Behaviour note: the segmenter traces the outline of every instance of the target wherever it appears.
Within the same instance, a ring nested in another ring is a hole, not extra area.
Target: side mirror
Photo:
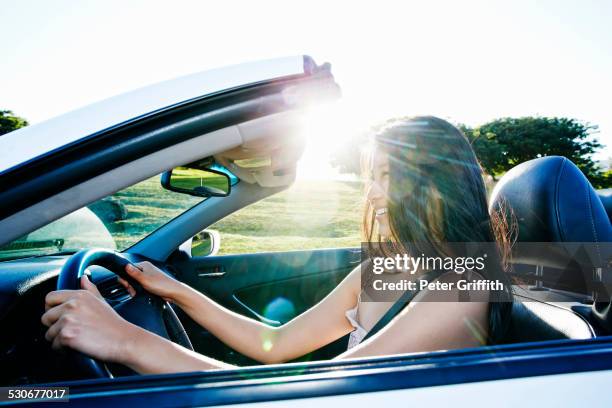
[[[214,230],[204,230],[195,235],[191,240],[190,248],[192,257],[214,256],[218,253],[220,246],[220,235],[218,231]]]
[[[161,177],[161,183],[162,187],[168,190],[200,197],[224,197],[229,195],[231,190],[231,181],[229,176],[223,172],[206,168],[186,167],[177,167],[169,171],[163,173]]]

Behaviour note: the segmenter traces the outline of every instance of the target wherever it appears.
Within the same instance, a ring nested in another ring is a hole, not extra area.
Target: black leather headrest
[[[610,220],[612,220],[612,188],[608,188],[608,189],[598,191],[598,196],[602,202]]]
[[[580,170],[568,158],[557,156],[549,156],[528,161],[516,166],[504,175],[495,187],[491,197],[490,210],[512,209],[518,225],[518,242],[612,242],[612,227],[603,205],[592,186]],[[567,265],[567,259],[557,255],[530,253],[513,253],[513,262],[541,265],[562,268]]]

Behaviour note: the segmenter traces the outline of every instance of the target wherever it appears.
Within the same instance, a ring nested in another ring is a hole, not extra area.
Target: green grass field
[[[361,185],[356,182],[324,181],[298,181],[289,189],[245,208],[229,216],[209,228],[221,232],[221,254],[226,254],[338,247],[360,246],[359,230],[361,219],[362,197]],[[182,212],[199,202],[200,198],[166,191],[161,188],[158,176],[117,193],[113,196],[121,202],[127,211],[125,219],[107,223],[107,227],[111,230],[119,249],[125,248],[153,231]]]
[[[229,216],[209,228],[220,231],[221,237],[221,254],[271,251],[282,251],[305,249],[359,246],[361,241],[360,234],[362,199],[361,185],[356,182],[324,181],[298,181],[290,189],[251,205]]]
[[[114,194],[114,198],[118,199],[127,211],[127,216],[123,219],[112,222],[107,222],[106,225],[115,239],[118,249],[123,249],[130,246],[181,213],[190,208],[202,200],[201,198],[168,191],[162,188],[158,177],[154,177]]]
[[[297,182],[287,190],[244,208],[209,227],[219,232],[221,237],[220,254],[230,254],[360,246],[360,230],[363,198],[361,183],[355,182],[309,180]],[[105,224],[112,235],[119,250],[126,249],[169,221],[200,202],[203,198],[167,191],[161,187],[159,177],[154,177],[114,194],[111,198],[104,199],[90,207]],[[495,184],[490,182],[489,189]],[[51,251],[58,250],[52,246]]]

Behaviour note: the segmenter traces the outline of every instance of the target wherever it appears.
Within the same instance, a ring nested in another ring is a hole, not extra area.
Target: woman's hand
[[[41,319],[42,323],[49,328],[44,337],[52,343],[52,349],[60,349],[67,347],[80,351],[94,358],[105,361],[122,363],[127,359],[131,342],[137,337],[138,327],[128,322],[118,315],[105,301],[93,283],[86,276],[82,276],[81,281],[82,290],[63,290],[50,292],[45,299],[45,312]]]
[[[150,293],[161,297],[167,301],[174,301],[181,288],[181,283],[169,276],[149,262],[144,261],[136,264],[130,264],[126,265],[125,270],[131,277],[141,284],[144,289]],[[127,289],[132,297],[136,293],[134,289],[126,280],[119,278],[119,282]]]

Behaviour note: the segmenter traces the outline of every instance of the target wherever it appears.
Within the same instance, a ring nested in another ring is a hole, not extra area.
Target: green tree
[[[612,188],[612,170],[608,170],[597,173],[589,178],[591,182],[595,188]]]
[[[12,131],[28,125],[28,122],[24,119],[20,117],[14,116],[12,111],[8,110],[0,110],[0,135],[3,135]]]
[[[467,137],[475,151],[479,161],[484,169],[486,173],[490,174],[494,179],[497,174],[503,173],[507,170],[504,165],[505,162],[504,149],[496,140],[495,134],[488,132],[481,132],[480,129],[474,129],[462,124],[457,125]]]
[[[602,146],[593,136],[597,131],[597,126],[569,118],[521,117],[523,118],[504,118],[495,120],[473,129],[464,127],[464,131],[471,142],[485,170],[494,177],[503,173],[522,162],[543,156],[558,155],[566,157],[576,164],[597,188],[607,187],[609,180],[599,168],[591,156]]]
[[[466,135],[473,147],[484,170],[495,179],[519,163],[543,156],[558,155],[567,157],[579,167],[596,188],[606,188],[612,186],[612,174],[601,170],[591,157],[602,146],[593,135],[597,132],[597,126],[569,118],[521,117],[523,118],[503,118],[494,120],[475,128],[461,124],[457,125]],[[359,153],[362,140],[352,140],[332,156],[332,162],[341,172],[359,174]]]

